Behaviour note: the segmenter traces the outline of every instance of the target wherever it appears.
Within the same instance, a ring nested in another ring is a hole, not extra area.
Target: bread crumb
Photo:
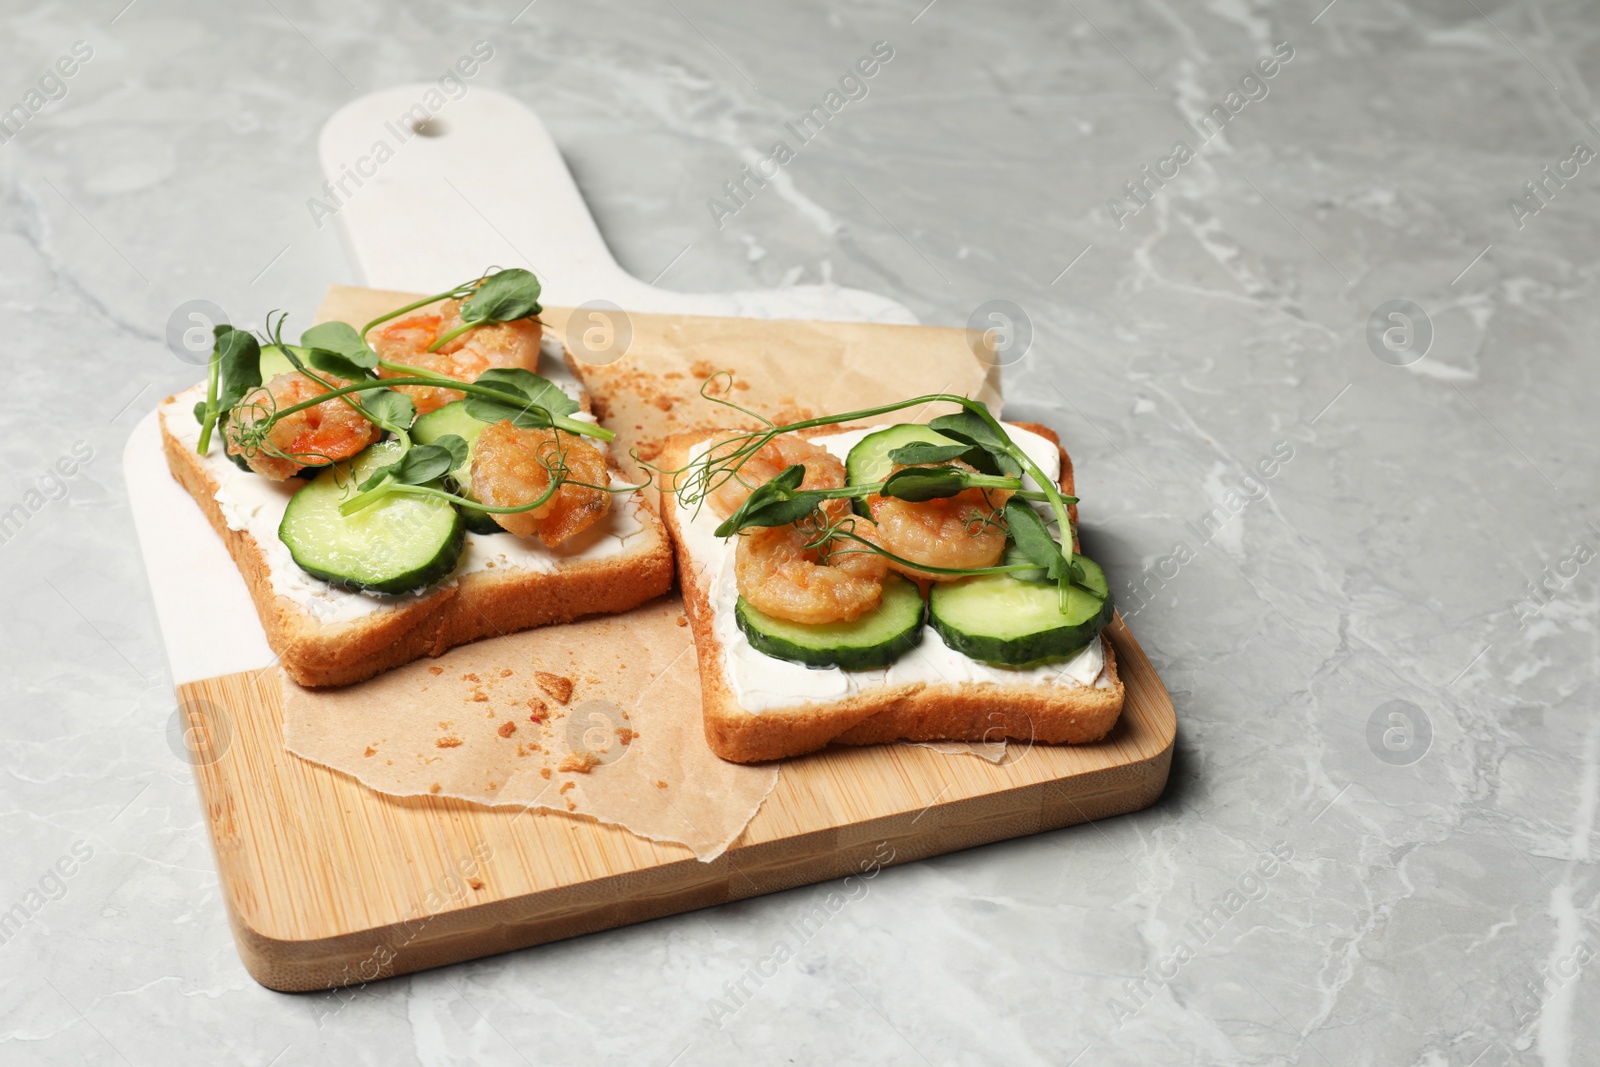
[[[429,673],[436,676],[443,673],[444,668],[436,665],[428,667]]]
[[[694,377],[702,379],[710,377],[716,370],[715,364],[707,360],[698,360],[690,364],[690,372]]]
[[[751,386],[748,381],[738,380],[734,384],[734,388],[741,390],[749,390]]]
[[[442,730],[446,730],[450,729],[452,725],[452,721],[446,720],[442,720],[438,722],[438,727]]]
[[[622,746],[628,746],[634,738],[640,736],[637,731],[634,731],[627,727],[617,727],[616,732]]]
[[[364,756],[369,757],[376,755],[376,749],[370,745],[365,748]]]
[[[676,619],[676,625],[680,627],[685,627],[689,624],[686,615],[679,615]]]
[[[535,678],[539,686],[543,690],[560,704],[568,703],[574,688],[573,683],[570,678],[548,672],[540,671],[535,672]]]
[[[503,668],[500,672],[500,677],[510,677],[513,673],[512,669],[508,668]]]
[[[660,442],[649,441],[651,442],[641,442],[636,446],[639,457],[645,461],[652,461],[659,457],[664,447]]]
[[[570,812],[576,810],[576,805],[570,798],[566,800],[567,810]]]
[[[500,725],[498,732],[499,736],[503,738],[509,738],[516,732],[517,726],[515,722],[511,720],[507,720]]]
[[[656,396],[653,400],[654,406],[663,411],[670,411],[674,404],[674,400],[669,396],[663,394]]]
[[[681,372],[671,371],[662,375],[663,379],[678,380],[683,378],[683,374]]]
[[[446,735],[438,738],[435,743],[437,748],[446,749],[462,746],[463,742],[460,738],[453,735]]]
[[[588,774],[594,766],[599,765],[601,761],[595,754],[586,751],[580,754],[572,754],[564,758],[558,767],[559,771]]]
[[[440,783],[436,782],[430,786],[429,792],[433,794],[439,793],[441,789]]]
[[[540,773],[542,778],[549,779],[551,776],[551,769],[548,767],[542,767]]]
[[[485,561],[485,568],[490,569],[496,567],[496,561],[492,560]]]
[[[659,779],[655,784],[658,789],[664,789],[668,788],[668,783]]]
[[[465,681],[478,682],[480,681],[479,676],[475,673],[465,673],[461,676],[461,680]]]
[[[473,702],[487,702],[489,698],[482,690],[474,690],[470,700]]]
[[[564,794],[575,786],[575,781],[569,780],[562,785],[558,791],[558,794]]]
[[[485,884],[480,879],[472,878],[468,880],[468,884],[474,891],[480,891],[485,888]]]

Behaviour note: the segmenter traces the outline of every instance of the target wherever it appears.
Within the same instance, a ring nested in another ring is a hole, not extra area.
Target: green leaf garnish
[[[368,415],[376,422],[390,430],[408,430],[416,416],[415,406],[410,397],[391,389],[386,388],[366,391],[360,402]]]
[[[892,449],[886,456],[892,463],[907,466],[925,464],[944,463],[954,459],[962,458],[972,447],[969,443],[941,444],[926,442],[917,442]]]
[[[564,427],[572,421],[565,417],[580,411],[580,404],[548,380],[525,370],[496,368],[484,372],[474,383],[505,394],[506,400],[479,394],[466,397],[467,413],[480,421],[491,423],[508,420],[518,427],[539,429],[555,425]]]
[[[534,316],[543,311],[539,300],[542,289],[541,283],[533,273],[519,268],[510,268],[498,272],[486,279],[461,306],[461,318],[465,323],[504,322]]]
[[[1037,513],[1027,502],[1013,499],[1007,502],[1005,512],[1007,526],[1015,545],[1028,561],[1044,568],[1046,577],[1052,582],[1059,581],[1067,571],[1068,563],[1061,551],[1061,547],[1050,534],[1048,528]]]
[[[938,498],[952,497],[969,487],[967,471],[951,466],[935,466],[931,467],[908,467],[893,474],[885,481],[881,491],[883,495],[911,502],[920,502]]]
[[[748,526],[768,527],[785,525],[799,520],[812,512],[824,497],[818,494],[798,491],[806,472],[804,465],[792,465],[753,490],[740,507],[716,529],[715,536],[726,537]]]
[[[968,443],[970,450],[961,456],[965,461],[984,473],[1007,477],[1019,477],[1022,472],[1021,466],[1011,454],[1010,448],[975,411],[968,410],[954,414],[941,416],[930,421],[929,427],[939,433]],[[974,407],[983,407],[980,403],[973,401]]]
[[[320,348],[311,348],[307,360],[312,367],[350,381],[372,380],[377,376],[368,368],[356,363],[342,354],[331,350]]]
[[[397,461],[380,468],[357,486],[358,491],[364,492],[375,488],[389,478],[406,485],[423,485],[443,477],[459,463],[451,449],[440,444],[413,446]],[[465,442],[459,437],[454,438],[465,451]]]
[[[261,385],[259,343],[251,332],[228,328],[218,326],[218,350],[221,367],[221,384],[217,400],[219,412],[232,408],[251,390]]]
[[[539,300],[542,283],[530,272],[517,267],[499,271],[485,279],[473,289],[472,295],[460,305],[462,325],[439,336],[429,347],[428,351],[436,351],[454,338],[478,326],[492,323],[513,321],[538,315],[542,310]]]
[[[343,357],[355,366],[369,369],[377,367],[379,360],[377,353],[365,342],[353,326],[340,321],[330,321],[312,327],[301,334],[301,345],[306,348],[323,350]]]

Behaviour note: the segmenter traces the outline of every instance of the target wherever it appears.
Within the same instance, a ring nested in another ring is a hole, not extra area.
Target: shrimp
[[[1007,491],[968,489],[952,497],[913,502],[874,494],[867,501],[875,524],[873,540],[889,553],[928,566],[956,569],[998,566],[1003,556],[1007,537],[1006,529],[991,518],[1010,495]],[[887,566],[916,580],[949,581],[961,577],[928,572],[890,560]],[[953,465],[972,471],[976,469],[956,460]]]
[[[819,549],[806,547],[816,535],[792,523],[786,526],[757,528],[740,537],[735,556],[735,576],[739,594],[752,606],[771,617],[802,623],[815,624],[853,620],[878,607],[887,570],[887,559],[874,551],[828,546],[833,552],[824,560]]]
[[[551,548],[594,524],[610,510],[610,493],[570,482],[582,482],[594,487],[610,484],[606,456],[580,437],[555,430],[519,428],[506,419],[483,429],[474,447],[471,473],[473,497],[490,506],[511,507],[523,506],[541,497],[550,486],[552,468],[564,482],[544,504],[525,512],[490,514],[501,527],[521,538],[538,537]]]
[[[724,518],[730,517],[744,502],[753,490],[790,466],[803,465],[806,471],[801,487],[805,489],[822,489],[843,487],[847,475],[842,462],[824,449],[794,434],[785,434],[774,438],[742,461],[736,470],[708,494],[714,510]],[[736,439],[716,445],[709,456],[714,464],[720,455],[724,457],[738,447]],[[847,506],[844,501],[828,503]]]
[[[374,349],[384,361],[412,366],[465,382],[473,382],[486,370],[494,368],[518,368],[537,372],[543,326],[536,318],[480,325],[451,340],[434,353],[427,349],[437,338],[462,326],[459,301],[447,300],[438,313],[412,316],[379,327],[371,337]],[[430,412],[464,396],[459,390],[428,386],[396,386],[411,396],[419,414]],[[380,377],[406,377],[406,372],[380,368]]]
[[[249,430],[281,410],[328,392],[328,388],[298,372],[287,372],[247,394],[233,412],[227,432],[226,450],[231,454],[242,454],[251,470],[274,481],[284,481],[306,467],[320,466],[351,457],[379,439],[383,431],[342,399],[331,399],[276,420],[267,432],[264,441],[248,446],[244,442]],[[350,383],[328,374],[324,378],[336,389]]]

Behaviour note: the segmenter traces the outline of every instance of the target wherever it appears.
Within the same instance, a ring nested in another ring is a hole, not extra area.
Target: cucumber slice
[[[397,441],[385,441],[372,445],[350,461],[329,467],[290,499],[278,532],[298,565],[309,574],[343,588],[400,594],[433,584],[453,572],[464,545],[464,527],[459,511],[445,499],[392,494],[347,517],[337,510],[357,484],[379,467],[397,460],[402,451]]]
[[[262,383],[267,383],[279,375],[292,372],[296,369],[282,349],[275,345],[266,345],[261,348],[259,363]],[[309,355],[309,350],[298,346],[287,346],[293,349],[296,356],[304,363]]]
[[[1068,588],[1066,610],[1062,611],[1058,586],[1017,580],[1005,574],[983,575],[935,585],[930,598],[930,622],[949,647],[981,662],[1009,666],[1028,666],[1069,656],[1084,648],[1111,620],[1115,609],[1103,570],[1089,558],[1079,555],[1073,558],[1083,566],[1087,590],[1074,586]]]
[[[898,424],[873,433],[861,439],[849,452],[846,459],[847,485],[870,484],[886,480],[895,465],[888,459],[888,453],[902,446],[915,443],[956,444],[955,440],[939,434],[924,424]],[[864,500],[852,500],[852,508],[858,515],[870,517],[870,512]]]
[[[815,667],[839,667],[850,671],[884,668],[920,642],[924,613],[923,599],[917,585],[892,572],[886,577],[879,609],[847,623],[805,624],[772,618],[751,606],[742,596],[737,599],[736,621],[754,649],[766,655]]]
[[[488,425],[467,413],[465,401],[456,401],[443,406],[418,418],[411,430],[412,438],[419,444],[432,444],[445,434],[454,434],[466,441],[468,448],[468,460],[451,475],[462,495],[471,498],[471,470],[472,454],[477,438]],[[489,513],[461,508],[467,530],[480,535],[506,532]]]
[[[898,424],[873,433],[861,439],[849,452],[846,461],[847,482],[851,485],[868,484],[885,480],[895,465],[888,459],[888,453],[900,447],[913,443],[958,444],[956,440],[941,435],[927,426],[919,424]]]

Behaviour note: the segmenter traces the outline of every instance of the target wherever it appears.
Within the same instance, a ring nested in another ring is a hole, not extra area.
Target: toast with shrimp
[[[336,322],[308,329],[298,347],[282,343],[280,320],[265,345],[243,332],[219,326],[210,380],[167,399],[159,414],[167,466],[226,544],[248,587],[270,644],[290,678],[304,686],[344,685],[473,640],[596,614],[624,612],[669,590],[674,572],[669,541],[643,485],[630,485],[607,451],[611,432],[598,425],[556,339],[542,335],[525,272],[505,271],[452,290],[441,314],[418,314],[374,333]]]
[[[1007,582],[1030,604],[1042,595],[1054,611],[1055,586],[1027,585],[1010,574],[971,574],[1006,558],[1016,537],[990,516],[997,501],[972,489],[928,503],[870,495],[867,514],[851,515],[840,500],[826,501],[810,518],[789,525],[745,527],[738,536],[716,536],[751,515],[753,489],[804,466],[785,498],[811,491],[825,494],[841,483],[878,483],[897,448],[927,438],[926,427],[847,429],[836,425],[778,437],[746,458],[734,477],[717,482],[694,474],[732,431],[705,431],[669,436],[658,460],[662,516],[677,553],[680,582],[698,654],[705,733],[710,747],[725,760],[750,763],[798,755],[834,744],[928,741],[1079,743],[1100,740],[1115,726],[1125,698],[1111,645],[1100,632],[1113,611],[1103,575],[1089,560],[1101,599],[1082,594],[1087,607],[1063,651],[1060,630],[1025,634],[1008,619],[963,628],[959,612],[991,612],[995,604],[973,604]],[[1035,470],[1056,481],[1065,527],[1077,521],[1072,464],[1054,432],[1036,424],[1006,424],[1011,436],[1039,458]],[[971,485],[989,484],[968,463],[943,458],[966,469]],[[827,564],[819,562],[817,545],[831,532]],[[1015,609],[1002,597],[999,614],[1024,615],[1029,607]],[[867,537],[895,563],[863,551]],[[832,644],[824,659],[809,658],[810,650]],[[1048,653],[1030,661],[1028,648]]]

